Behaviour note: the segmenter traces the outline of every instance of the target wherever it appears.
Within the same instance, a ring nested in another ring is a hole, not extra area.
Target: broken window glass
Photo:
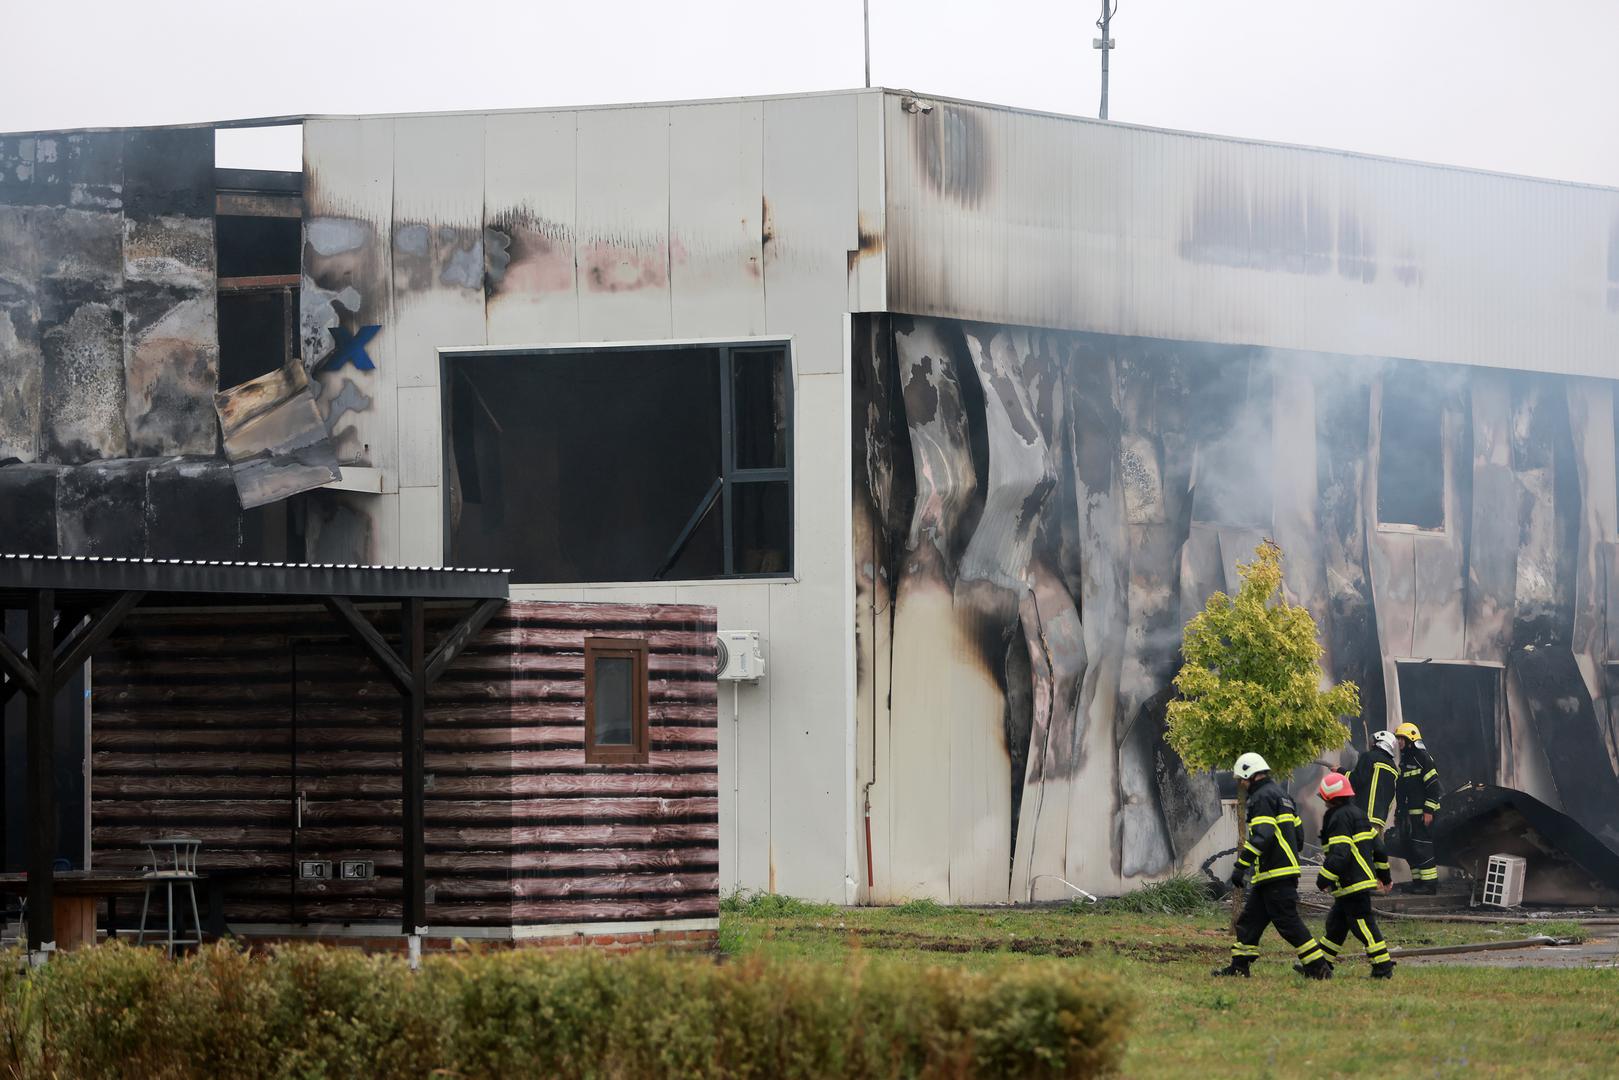
[[[1402,525],[1437,531],[1445,527],[1444,496],[1444,460],[1440,390],[1423,371],[1390,373],[1384,377],[1382,390],[1377,507],[1379,523],[1386,525]]]
[[[682,347],[452,355],[447,358],[446,444],[450,455],[449,559],[457,565],[510,567],[515,581],[539,583],[676,580],[791,573],[789,371],[785,348]]]

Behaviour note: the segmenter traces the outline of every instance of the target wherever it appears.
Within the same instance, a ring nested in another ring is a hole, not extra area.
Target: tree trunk
[[[1236,810],[1237,814],[1237,859],[1241,858],[1243,853],[1242,846],[1246,839],[1246,798],[1249,785],[1248,780],[1239,780],[1237,784]],[[1246,888],[1239,886],[1232,891],[1231,902],[1230,922],[1233,938],[1236,934],[1238,920],[1246,900]]]

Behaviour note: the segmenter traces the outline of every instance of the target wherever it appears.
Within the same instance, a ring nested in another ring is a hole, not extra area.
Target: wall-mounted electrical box
[[[340,879],[345,881],[364,880],[371,880],[374,876],[374,862],[370,860],[349,859],[340,861]]]
[[[299,867],[299,878],[305,880],[330,880],[332,876],[332,862],[325,860],[300,860]]]
[[[741,681],[756,682],[765,675],[765,663],[761,649],[761,634],[755,630],[721,630],[717,636],[717,678],[722,681]]]

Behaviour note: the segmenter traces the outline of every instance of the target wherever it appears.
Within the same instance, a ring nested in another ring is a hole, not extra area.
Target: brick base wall
[[[685,930],[661,929],[634,931],[610,931],[608,927],[598,934],[584,932],[512,939],[481,938],[469,940],[446,936],[430,936],[422,939],[423,954],[431,954],[473,949],[561,949],[596,948],[609,953],[622,953],[647,948],[655,948],[700,953],[717,951],[718,931],[711,928]],[[386,936],[328,935],[312,934],[302,935],[271,933],[242,934],[239,939],[254,947],[288,943],[319,944],[360,949],[368,953],[407,955],[408,939],[402,935]]]

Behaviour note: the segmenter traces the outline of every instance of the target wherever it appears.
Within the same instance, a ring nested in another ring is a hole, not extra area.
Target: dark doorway
[[[1398,665],[1401,714],[1405,720],[1418,724],[1428,748],[1433,752],[1444,788],[1449,792],[1470,782],[1495,785],[1499,773],[1500,755],[1498,719],[1502,697],[1503,668],[1436,662],[1403,662]]]

